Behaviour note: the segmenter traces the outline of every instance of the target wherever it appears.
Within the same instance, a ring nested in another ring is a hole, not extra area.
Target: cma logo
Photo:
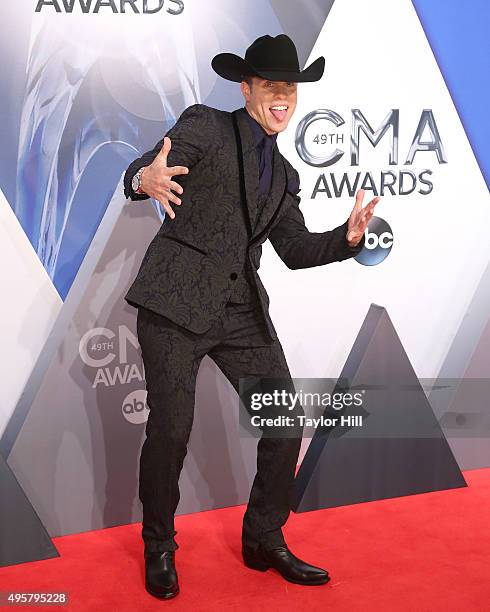
[[[131,363],[128,354],[128,350],[132,351],[132,360],[134,360],[136,350],[139,349],[139,344],[136,336],[124,325],[119,325],[117,336],[111,329],[100,327],[89,329],[81,338],[79,344],[79,354],[85,365],[95,369],[95,373],[92,385],[94,389],[100,385],[111,387],[131,383],[135,380],[141,382],[144,378],[144,373],[137,363]]]
[[[297,127],[295,135],[295,144],[298,155],[308,165],[326,170],[331,168],[347,154],[349,155],[349,165],[347,169],[337,169],[337,172],[322,172],[318,177],[310,197],[314,199],[319,195],[324,195],[329,198],[353,197],[358,189],[370,190],[375,195],[384,196],[386,191],[393,195],[408,195],[416,191],[422,195],[428,195],[433,189],[432,175],[433,171],[431,167],[413,168],[416,153],[429,152],[435,156],[440,165],[448,162],[433,111],[429,109],[422,110],[418,123],[403,160],[399,163],[399,148],[400,114],[399,109],[391,109],[376,128],[372,127],[360,109],[351,109],[350,133],[345,133],[342,128],[346,122],[343,117],[331,109],[317,109],[303,117]],[[388,167],[375,172],[355,169],[360,165],[360,143],[362,137],[369,142],[374,150],[384,140],[387,146]],[[403,169],[396,167],[400,165],[409,166]]]
[[[184,2],[181,0],[38,0],[35,10],[35,12],[40,12],[44,9],[53,9],[58,13],[64,12],[69,13],[77,12],[78,6],[83,14],[94,13],[98,13],[102,10],[107,13],[108,9],[114,13],[149,14],[159,13],[164,7],[166,12],[173,15],[177,15],[182,13],[184,9]]]
[[[393,243],[393,234],[390,225],[382,218],[373,216],[369,222],[365,232],[365,240],[364,247],[354,259],[359,263],[363,265],[370,266],[376,265],[384,261],[391,251]]]
[[[132,424],[141,424],[147,421],[149,409],[146,400],[148,391],[139,389],[128,394],[124,399],[122,405],[122,412],[125,419]]]
[[[306,115],[298,124],[295,137],[296,148],[299,155],[305,162],[312,166],[321,167],[331,166],[341,159],[346,152],[337,147],[331,152],[320,155],[314,155],[309,150],[306,137],[306,130],[320,120],[326,121],[334,126],[335,131],[331,133],[317,130],[312,140],[317,144],[325,145],[330,144],[340,144],[344,142],[344,135],[336,130],[345,123],[343,117],[331,109],[318,109]],[[360,109],[352,109],[352,114],[350,136],[350,166],[359,166],[359,144],[362,131],[373,147],[377,146],[386,133],[390,132],[389,147],[389,165],[398,165],[399,129],[399,109],[392,109],[381,122],[377,129],[373,129]],[[423,109],[405,159],[404,164],[412,164],[416,153],[420,151],[435,151],[439,163],[447,163],[444,149],[433,113],[431,109]],[[425,141],[422,136],[424,131],[428,131],[430,139]]]

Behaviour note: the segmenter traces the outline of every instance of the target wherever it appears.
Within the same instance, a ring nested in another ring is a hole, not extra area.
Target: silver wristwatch
[[[140,168],[135,174],[132,179],[131,185],[134,192],[139,194],[143,194],[144,193],[142,189],[141,188],[141,177],[142,173],[146,166]]]

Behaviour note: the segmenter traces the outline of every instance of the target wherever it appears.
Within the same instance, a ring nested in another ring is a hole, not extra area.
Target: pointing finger
[[[373,211],[375,206],[379,202],[380,198],[381,197],[375,197],[377,198],[373,198],[364,208],[364,210],[366,210]]]
[[[363,189],[359,189],[356,194],[355,207],[355,209],[360,210],[361,208],[362,202],[364,197],[364,193],[365,193]]]
[[[175,214],[168,202],[164,201],[163,200],[162,204],[164,208],[169,215],[171,219],[173,219],[175,218]]]
[[[176,192],[177,193],[182,194],[183,192],[183,188],[177,182],[170,180],[169,180],[167,184],[169,188]]]
[[[374,207],[380,200],[381,199],[380,196],[377,196],[371,200],[368,204],[368,207],[370,204],[373,209]]]
[[[184,174],[188,174],[189,170],[187,167],[183,166],[175,166],[169,168],[169,171],[172,176],[177,175]]]
[[[170,152],[171,148],[171,141],[169,137],[164,137],[163,145],[158,155],[164,161],[165,165],[166,165],[168,153]]]
[[[168,191],[166,196],[168,201],[171,201],[178,205],[182,204],[181,203],[181,200],[174,194],[170,191]]]

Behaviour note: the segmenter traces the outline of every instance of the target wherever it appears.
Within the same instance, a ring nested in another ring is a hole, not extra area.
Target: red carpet
[[[70,597],[69,610],[131,611],[140,610],[240,610],[268,612],[288,610],[383,611],[481,611],[490,609],[490,468],[464,472],[468,488],[416,495],[300,514],[292,514],[285,530],[290,549],[303,559],[327,568],[332,576],[331,583],[317,587],[304,587],[288,583],[272,570],[262,573],[244,568],[240,555],[240,529],[244,507],[235,507],[177,517],[179,549],[176,558],[182,592],[173,600],[159,601],[144,591],[140,523],[56,538],[54,542],[60,553],[60,558],[0,568],[0,590],[41,591],[67,591]],[[59,606],[23,607],[14,609],[59,610]]]

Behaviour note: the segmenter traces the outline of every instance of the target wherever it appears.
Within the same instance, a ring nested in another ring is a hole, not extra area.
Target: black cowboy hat
[[[216,73],[226,79],[237,82],[241,82],[244,76],[258,76],[268,80],[298,82],[311,82],[319,80],[323,75],[325,60],[323,56],[319,57],[304,70],[300,72],[297,52],[293,41],[286,34],[281,34],[275,37],[265,35],[258,38],[249,46],[243,59],[237,55],[229,53],[220,53],[213,58],[211,64]]]

